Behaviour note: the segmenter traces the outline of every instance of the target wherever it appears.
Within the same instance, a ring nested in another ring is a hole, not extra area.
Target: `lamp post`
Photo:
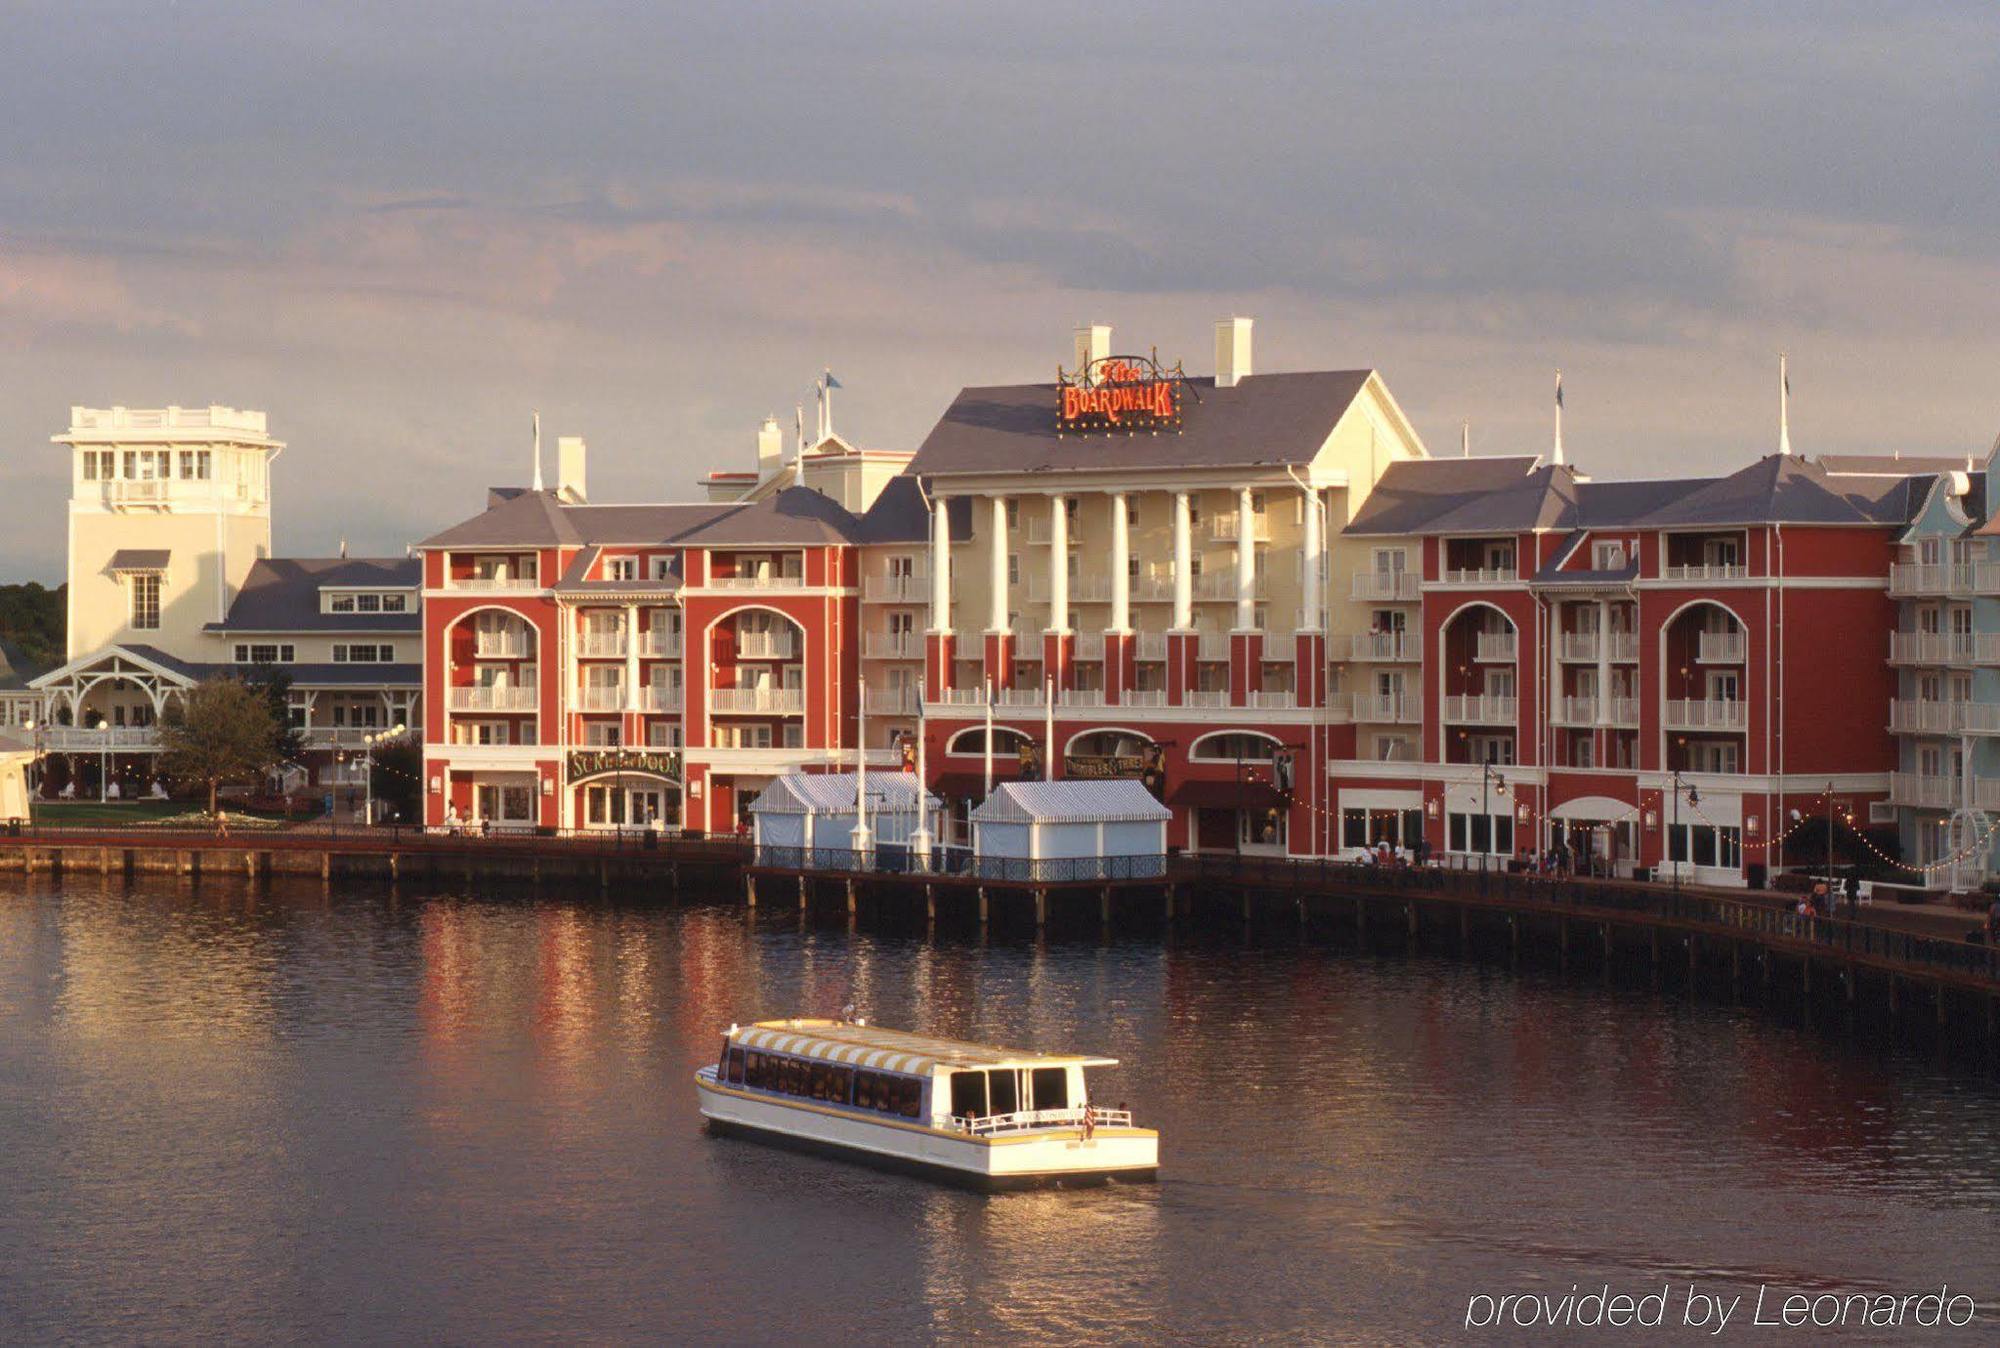
[[[364,780],[364,824],[373,825],[372,787],[373,751],[377,743],[384,743],[398,738],[405,733],[407,727],[399,723],[389,729],[381,732],[365,733],[363,737],[364,753],[363,758]]]
[[[1485,886],[1495,835],[1490,807],[1491,796],[1496,790],[1504,797],[1508,790],[1504,775],[1499,772],[1490,760],[1481,760],[1482,814],[1486,821],[1487,843],[1481,854],[1482,890]]]
[[[1674,795],[1670,841],[1667,851],[1669,862],[1672,867],[1672,888],[1675,898],[1679,897],[1681,878],[1681,862],[1672,858],[1673,841],[1678,841],[1680,837],[1679,811],[1682,794],[1682,771],[1677,767],[1671,773]],[[1697,807],[1699,802],[1698,790],[1690,787],[1686,792],[1689,807]]]

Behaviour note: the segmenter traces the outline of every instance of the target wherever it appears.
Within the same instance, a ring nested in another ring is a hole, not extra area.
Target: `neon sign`
[[[1074,373],[1058,369],[1058,434],[1077,433],[1179,429],[1183,420],[1182,397],[1190,391],[1179,363],[1170,369],[1162,366],[1156,357],[1114,356],[1092,360]]]

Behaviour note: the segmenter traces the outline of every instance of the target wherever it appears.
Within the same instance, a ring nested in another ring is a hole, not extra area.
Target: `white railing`
[[[1666,729],[1697,730],[1744,730],[1747,725],[1747,703],[1738,700],[1700,699],[1670,699],[1665,702],[1664,719]]]
[[[1747,636],[1743,631],[1723,632],[1703,631],[1698,634],[1697,658],[1700,663],[1743,663],[1747,654]]]
[[[765,591],[803,587],[806,583],[802,573],[789,573],[773,570],[740,575],[719,576],[711,575],[705,584],[710,588],[724,590],[746,590]]]
[[[1090,689],[1076,688],[1060,690],[1057,695],[1057,706],[1090,709],[1102,708],[1107,705],[1105,690],[1100,688]]]
[[[627,641],[624,632],[584,632],[579,636],[577,655],[582,658],[624,658],[627,653]]]
[[[1238,596],[1237,579],[1233,566],[1219,571],[1206,572],[1195,578],[1193,598],[1204,601],[1234,601]],[[1267,577],[1253,574],[1251,592],[1252,597],[1264,597],[1268,591]]]
[[[1163,707],[1168,705],[1168,695],[1166,689],[1127,689],[1121,695],[1121,705],[1133,707]]]
[[[171,493],[172,481],[168,479],[114,479],[103,482],[106,497],[112,504],[157,504],[166,501]]]
[[[677,683],[664,685],[647,684],[640,688],[640,710],[645,712],[664,713],[679,712],[684,707],[683,686]]]
[[[1231,511],[1210,515],[1208,519],[1208,533],[1212,541],[1235,542],[1239,535],[1239,512]],[[1252,527],[1251,538],[1253,542],[1269,542],[1270,536],[1269,516],[1252,512]]]
[[[1890,705],[1890,729],[1896,733],[1957,733],[1970,729],[1969,711],[1972,704],[1960,701],[1893,700]]]
[[[1891,774],[1890,798],[1893,803],[1904,806],[1938,809],[1957,809],[1964,798],[1963,782],[1959,778],[1897,771]]]
[[[1164,661],[1166,657],[1167,637],[1164,632],[1150,632],[1142,631],[1137,634],[1137,659],[1143,661]]]
[[[1069,597],[1072,603],[1108,603],[1111,598],[1111,582],[1109,577],[1102,574],[1072,575],[1069,582]],[[1130,589],[1136,589],[1137,581],[1129,583],[1128,598],[1130,597]]]
[[[1420,719],[1420,705],[1417,700],[1404,695],[1364,693],[1356,693],[1352,695],[1351,717],[1356,722],[1414,723]]]
[[[1637,698],[1629,697],[1613,697],[1610,702],[1610,717],[1613,724],[1621,726],[1636,726],[1639,721],[1639,702]]]
[[[871,575],[864,578],[863,598],[871,602],[916,602],[927,601],[929,597],[929,582],[927,574],[921,572],[911,575]]]
[[[1188,689],[1183,695],[1183,705],[1195,708],[1224,708],[1231,705],[1229,691],[1225,689]]]
[[[1103,632],[1085,632],[1076,634],[1073,644],[1072,658],[1081,661],[1102,661],[1105,657],[1105,638]]]
[[[532,686],[459,686],[449,689],[449,706],[452,711],[498,711],[531,712],[537,709],[537,689]]]
[[[1072,1108],[1018,1112],[1008,1114],[976,1117],[952,1116],[948,1125],[958,1131],[981,1136],[1049,1128],[1083,1128],[1086,1112],[1092,1127],[1132,1127],[1132,1114],[1128,1111],[1089,1106]]]
[[[1010,688],[997,688],[994,693],[995,706],[1010,707],[1042,707],[1046,700],[1044,689],[1039,688]]]
[[[1563,696],[1558,704],[1558,718],[1561,723],[1572,725],[1592,725],[1597,721],[1599,702],[1593,697]]]
[[[387,728],[381,726],[365,727],[309,726],[299,729],[300,740],[305,747],[314,749],[355,748],[363,747],[368,736],[382,733]]]
[[[1443,719],[1449,722],[1480,724],[1511,725],[1517,720],[1518,701],[1515,696],[1482,695],[1452,695],[1444,698]]]
[[[1593,632],[1566,632],[1561,635],[1560,648],[1560,658],[1570,661],[1593,662],[1598,659],[1600,647],[1600,633]]]
[[[1483,661],[1511,662],[1517,658],[1517,635],[1512,632],[1481,632],[1476,634],[1476,659]]]
[[[451,579],[447,588],[470,591],[492,591],[531,589],[540,588],[535,578],[524,576],[471,576]]]
[[[1704,563],[1685,565],[1670,565],[1662,567],[1662,578],[1667,581],[1684,582],[1695,582],[1748,579],[1748,566],[1736,564]]]
[[[1889,579],[1889,593],[1893,596],[1972,593],[1978,588],[1980,577],[1975,573],[1980,569],[1991,569],[1990,564],[1956,563],[1899,563],[1891,565]]]
[[[1898,632],[1891,633],[1891,660],[1895,663],[1934,664],[1968,664],[1974,661],[1975,639],[1971,633],[1919,632]]]
[[[40,743],[47,750],[83,750],[94,751],[124,749],[150,749],[158,746],[158,730],[156,726],[90,728],[51,726],[40,732]]]
[[[941,696],[934,700],[939,706],[984,707],[986,699],[984,686],[976,688],[950,688],[942,690]]]
[[[1613,662],[1622,663],[1636,662],[1639,657],[1639,641],[1638,634],[1633,632],[1612,632],[1610,636],[1610,658]]]
[[[1230,640],[1228,634],[1204,631],[1196,633],[1196,659],[1204,661],[1225,661],[1229,659]]]
[[[1367,601],[1413,602],[1419,597],[1420,576],[1409,571],[1394,571],[1386,572],[1365,571],[1354,573],[1351,581],[1352,599]]]
[[[474,657],[481,659],[522,659],[529,657],[531,644],[527,631],[476,631],[474,638]]]
[[[875,659],[921,659],[924,653],[922,638],[913,632],[869,632],[864,637],[864,656]]]
[[[803,713],[804,690],[793,688],[721,688],[710,690],[709,709],[715,713],[736,714],[762,714],[785,715]]]
[[[641,633],[639,654],[643,657],[677,659],[682,657],[684,645],[682,633],[678,631],[653,631]]]
[[[795,658],[797,648],[793,632],[789,628],[781,631],[757,633],[738,632],[736,654],[739,659],[790,659]]]
[[[1446,569],[1442,576],[1443,583],[1453,585],[1494,585],[1515,583],[1518,579],[1518,570],[1512,566],[1507,567],[1457,568]]]
[[[1406,662],[1420,659],[1418,643],[1410,640],[1407,634],[1402,632],[1373,632],[1354,635],[1351,640],[1351,659],[1358,661],[1379,661]]]
[[[917,689],[911,687],[869,688],[865,701],[866,709],[870,715],[882,715],[905,716],[916,714],[918,703]]]
[[[1175,597],[1175,580],[1171,574],[1152,572],[1131,581],[1129,597],[1132,602],[1172,602]]]
[[[625,691],[622,685],[607,686],[586,686],[576,691],[576,710],[588,712],[607,712],[624,710],[626,703]]]
[[[1252,708],[1265,709],[1293,709],[1298,704],[1294,690],[1262,690],[1249,693],[1247,705]]]

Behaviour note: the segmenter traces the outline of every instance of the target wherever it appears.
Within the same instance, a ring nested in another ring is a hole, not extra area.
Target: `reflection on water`
[[[655,1338],[828,1341],[1426,1340],[1451,1331],[1472,1291],[1684,1280],[1919,1290],[1944,1278],[1993,1294],[1990,1243],[2000,1211],[2000,1094],[1987,1082],[1717,1007],[1690,1007],[1440,963],[1226,942],[984,943],[827,929],[734,909],[438,897],[40,879],[0,896],[0,1307],[10,1337],[121,1340]],[[1097,1089],[1165,1129],[1162,1183],[989,1199],[702,1134],[687,1079],[728,1023],[777,1014],[834,1014],[850,1004],[880,1022],[1030,1046],[1106,1051],[1127,1063]]]

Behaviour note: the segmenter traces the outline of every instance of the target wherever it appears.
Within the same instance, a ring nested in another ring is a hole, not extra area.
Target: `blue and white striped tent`
[[[774,779],[749,807],[753,822],[753,840],[758,847],[850,849],[856,825],[858,773],[789,773]],[[892,771],[867,773],[869,825],[878,846],[903,847],[917,827],[920,809],[931,812],[934,837],[941,801],[920,789],[914,774]]]
[[[1003,782],[970,814],[977,856],[1036,860],[1101,857],[1165,856],[1167,826],[1172,814],[1136,779]]]

